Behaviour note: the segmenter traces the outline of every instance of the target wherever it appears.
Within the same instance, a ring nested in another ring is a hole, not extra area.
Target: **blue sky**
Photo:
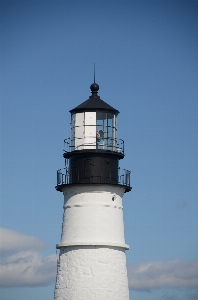
[[[55,191],[56,179],[56,170],[64,166],[64,161],[62,156],[63,140],[70,135],[70,110],[88,98],[90,94],[89,86],[93,81],[93,64],[96,63],[96,81],[100,86],[99,94],[102,99],[120,111],[118,134],[125,142],[125,157],[120,166],[131,171],[132,192],[124,195],[124,218],[126,243],[130,245],[130,251],[126,251],[130,289],[130,300],[196,300],[198,296],[198,183],[198,116],[198,1],[99,1],[11,1],[7,0],[0,3],[1,23],[1,72],[1,239],[2,243],[1,250],[1,300],[8,300],[48,300],[53,299],[55,277],[56,245],[60,241],[63,199],[62,194]],[[31,271],[23,277],[26,267]],[[11,266],[13,271],[9,273]]]

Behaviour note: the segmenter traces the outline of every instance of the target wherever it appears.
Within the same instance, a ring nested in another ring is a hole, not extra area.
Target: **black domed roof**
[[[88,99],[70,111],[70,113],[76,112],[91,111],[99,110],[103,110],[111,112],[115,114],[117,114],[120,112],[114,108],[101,99],[100,98],[97,94],[98,90],[99,90],[99,86],[98,84],[94,82],[90,87],[92,94]]]

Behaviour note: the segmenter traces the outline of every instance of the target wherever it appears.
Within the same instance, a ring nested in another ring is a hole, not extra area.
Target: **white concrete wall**
[[[129,246],[125,244],[124,233],[123,216],[122,197],[124,193],[124,187],[105,185],[78,185],[64,188],[64,210],[61,241],[58,247],[60,247],[60,257],[58,265],[56,286],[55,291],[55,300],[62,300],[129,300],[126,267],[125,249]]]

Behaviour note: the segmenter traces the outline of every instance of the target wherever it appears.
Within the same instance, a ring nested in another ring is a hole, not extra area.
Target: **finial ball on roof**
[[[92,92],[97,92],[99,89],[99,85],[97,83],[93,83],[90,87],[90,88]]]

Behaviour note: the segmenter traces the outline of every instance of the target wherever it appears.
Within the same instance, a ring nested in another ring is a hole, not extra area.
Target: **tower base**
[[[60,249],[60,256],[57,268],[57,274],[54,299],[57,300],[129,300],[128,282],[127,277],[126,262],[125,249],[117,247],[105,246],[68,246]]]

